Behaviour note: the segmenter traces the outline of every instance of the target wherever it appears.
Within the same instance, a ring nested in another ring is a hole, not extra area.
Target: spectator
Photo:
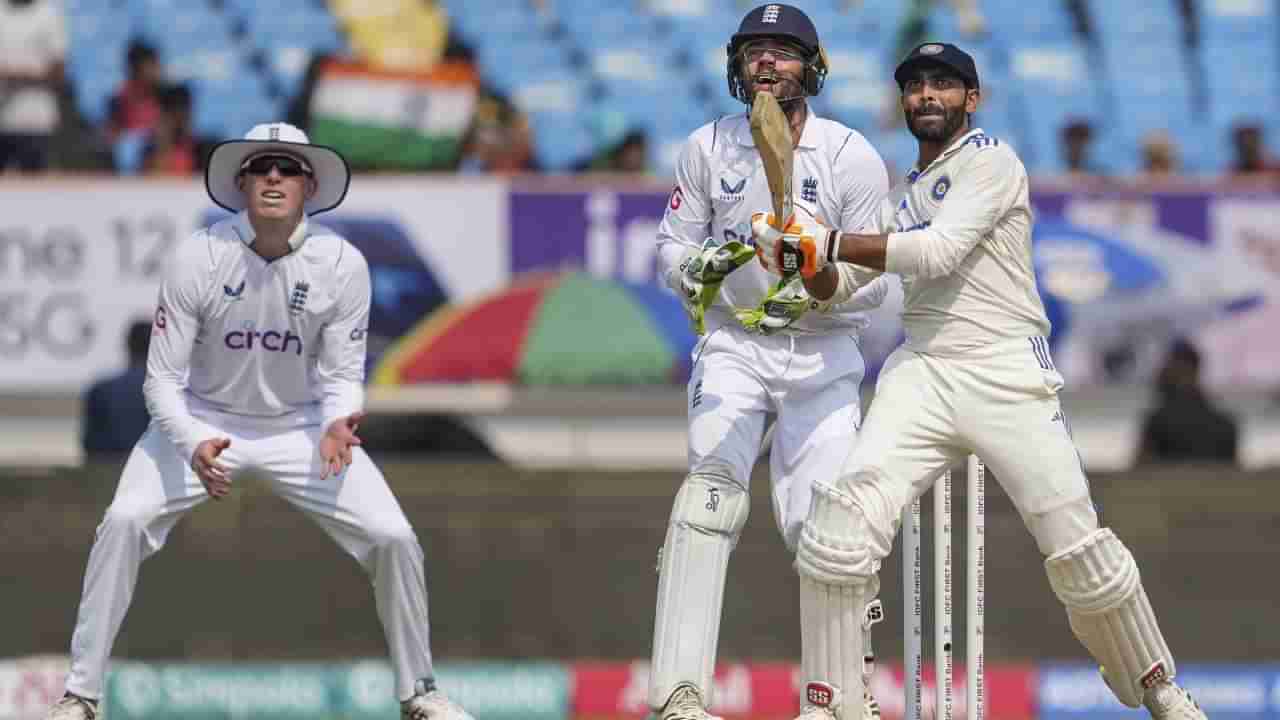
[[[1145,461],[1182,461],[1211,460],[1232,462],[1236,459],[1238,431],[1235,421],[1211,405],[1200,383],[1200,355],[1193,345],[1183,339],[1173,344],[1156,381],[1159,404],[1147,418],[1143,429],[1141,457]]]
[[[137,131],[144,132],[151,131],[156,125],[161,114],[160,93],[163,72],[156,50],[143,42],[135,40],[130,45],[127,51],[128,76],[110,101],[108,136],[113,142],[125,133]]]
[[[627,132],[615,143],[603,149],[583,166],[577,169],[591,172],[605,172],[635,174],[645,174],[648,169],[648,139],[645,131],[633,129]]]
[[[1142,145],[1143,173],[1149,177],[1167,177],[1176,173],[1178,169],[1178,153],[1172,138],[1166,131],[1154,131],[1143,138]]]
[[[488,173],[511,174],[525,172],[537,172],[539,168],[534,157],[532,131],[527,117],[504,98],[488,91],[483,91],[477,102],[472,125],[462,143],[463,148],[458,169],[464,173]]]
[[[1232,134],[1235,156],[1231,170],[1232,175],[1239,178],[1256,178],[1275,175],[1277,167],[1265,149],[1262,129],[1256,125],[1238,125],[1232,129]]]
[[[128,452],[142,435],[150,421],[143,394],[143,387],[151,329],[150,321],[138,321],[131,325],[127,334],[126,347],[128,355],[128,367],[117,375],[96,381],[90,388],[86,396],[82,421],[82,445],[86,456],[118,454]]]
[[[63,61],[67,46],[66,31],[60,5],[53,0],[0,0],[0,173],[12,164],[26,173],[48,168],[52,137],[60,123],[58,100],[63,83]]]
[[[143,153],[143,165],[147,175],[169,175],[190,176],[197,170],[198,161],[197,143],[191,132],[191,93],[184,83],[165,87],[159,95],[161,112],[156,125],[150,135],[149,141]]]
[[[1080,179],[1098,176],[1103,174],[1093,161],[1091,153],[1094,136],[1091,124],[1085,120],[1072,120],[1061,129],[1060,138],[1066,173],[1073,178]]]

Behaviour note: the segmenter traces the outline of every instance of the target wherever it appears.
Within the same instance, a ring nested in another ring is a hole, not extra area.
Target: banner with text
[[[1185,335],[1198,344],[1205,357],[1205,379],[1210,385],[1280,383],[1280,336],[1265,329],[1280,324],[1280,236],[1266,219],[1280,210],[1280,195],[1222,194],[1203,192],[1155,193],[1135,192],[1105,193],[1048,192],[1032,194],[1037,215],[1033,259],[1046,309],[1054,326],[1052,342],[1056,362],[1072,385],[1148,380],[1159,367],[1171,339]],[[521,185],[509,198],[512,273],[568,266],[584,268],[595,274],[637,282],[657,280],[655,233],[667,201],[667,192],[606,188],[551,192]],[[900,340],[900,293],[874,315],[863,346],[873,369]]]
[[[209,203],[202,183],[191,181],[54,181],[6,186],[0,226],[0,392],[79,392],[96,377],[122,368],[126,360],[124,336],[131,322],[151,320],[162,271],[173,249],[201,227],[227,216]],[[499,214],[505,206],[505,186],[496,181],[457,182],[422,178],[388,179],[363,178],[354,183],[342,207],[312,220],[342,233],[365,254],[371,267],[373,298],[370,328],[371,361],[391,342],[446,300],[465,299],[503,286],[508,278],[506,224]],[[456,259],[461,246],[467,247],[465,263]]]

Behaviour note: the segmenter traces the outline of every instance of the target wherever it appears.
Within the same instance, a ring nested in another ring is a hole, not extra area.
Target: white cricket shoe
[[[722,718],[712,715],[706,711],[702,697],[698,689],[692,684],[682,683],[675,688],[659,715],[660,720],[722,720]]]
[[[837,720],[834,712],[827,708],[817,706],[807,705],[803,709],[797,720]],[[863,713],[860,720],[880,720],[881,714],[878,703],[869,692],[864,691]]]
[[[401,703],[401,720],[475,720],[471,715],[433,686],[428,686],[427,681],[419,680],[416,684],[416,692],[414,696]]]
[[[1207,720],[1207,716],[1187,691],[1171,681],[1165,681],[1157,684],[1148,690],[1145,695],[1144,703],[1149,711],[1153,720]]]
[[[50,710],[46,716],[46,720],[95,720],[98,714],[98,702],[80,697],[67,692]]]

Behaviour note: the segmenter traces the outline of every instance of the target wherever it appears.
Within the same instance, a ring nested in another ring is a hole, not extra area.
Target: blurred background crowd
[[[238,135],[258,120],[283,117],[347,152],[359,170],[502,173],[606,171],[669,177],[678,147],[690,131],[720,114],[741,111],[724,83],[724,44],[753,0],[380,0],[279,0],[5,0],[0,5],[0,168],[182,175],[198,173],[210,142]],[[899,173],[914,160],[889,73],[906,48],[926,37],[959,41],[978,58],[985,97],[976,122],[1017,146],[1032,175],[1111,180],[1179,177],[1273,179],[1276,167],[1269,145],[1274,130],[1280,26],[1268,0],[1164,0],[1136,4],[1085,0],[1016,0],[817,0],[804,8],[815,18],[831,60],[831,75],[814,109],[862,131]],[[452,111],[428,124],[417,123],[427,103],[449,103]]]

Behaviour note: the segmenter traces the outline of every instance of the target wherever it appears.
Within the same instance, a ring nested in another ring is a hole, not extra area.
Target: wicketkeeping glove
[[[793,217],[781,232],[771,225],[772,214],[759,212],[752,215],[752,233],[761,262],[772,273],[787,277],[797,273],[806,278],[812,278],[834,259],[839,232],[814,221],[800,222]]]
[[[787,328],[809,310],[817,307],[819,303],[808,294],[800,277],[794,275],[790,280],[778,283],[769,292],[758,308],[750,310],[738,310],[735,315],[746,329],[766,335]]]
[[[696,333],[701,336],[705,331],[705,311],[714,303],[724,279],[736,269],[751,261],[755,254],[753,248],[738,241],[732,241],[716,246],[711,237],[704,242],[702,250],[691,252],[679,266],[678,281],[672,284],[690,316]]]

